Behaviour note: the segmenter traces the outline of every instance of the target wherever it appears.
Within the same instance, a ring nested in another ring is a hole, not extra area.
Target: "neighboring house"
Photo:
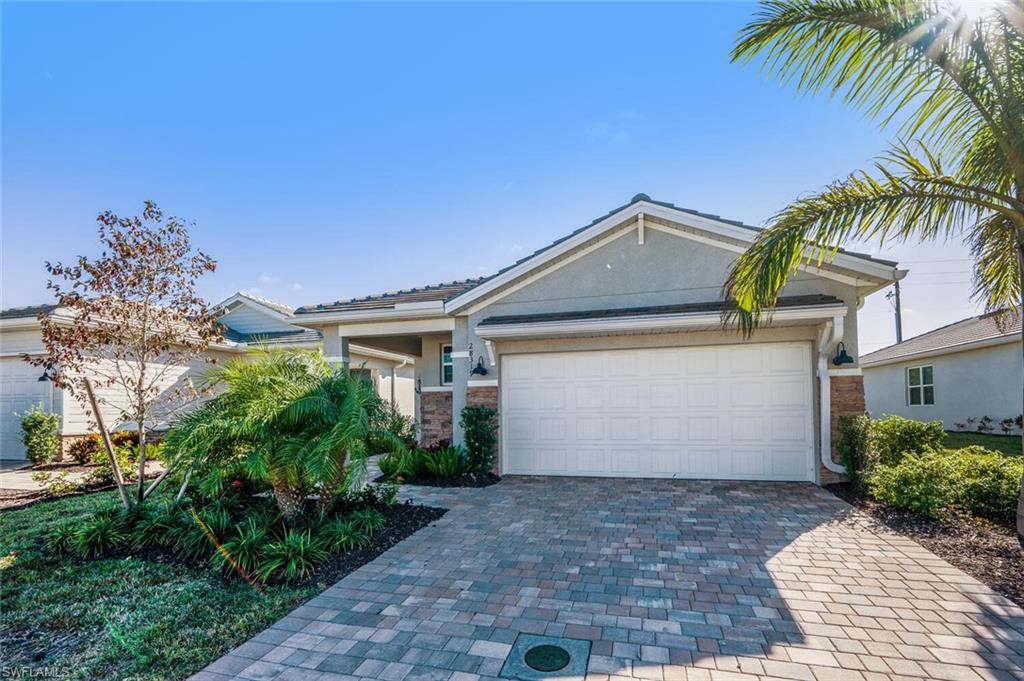
[[[1022,377],[1021,316],[1011,312],[1006,314],[991,313],[965,319],[868,354],[861,359],[864,374],[866,405],[872,415],[894,414],[918,420],[940,419],[947,430],[955,430],[972,418],[975,426],[982,416],[989,416],[1000,433],[999,422],[1004,419],[1015,419],[1022,414]]]
[[[500,415],[499,472],[506,474],[575,475],[822,481],[842,469],[833,462],[831,442],[838,415],[864,410],[862,377],[858,365],[832,365],[839,341],[854,358],[857,354],[857,310],[863,298],[906,275],[891,262],[841,250],[831,263],[804,267],[784,289],[772,319],[749,340],[722,324],[722,288],[731,265],[756,237],[756,228],[656,201],[640,193],[632,201],[490,277],[299,308],[293,322],[322,332],[325,356],[335,361],[352,363],[355,345],[415,356],[417,407],[423,440],[462,439],[457,417],[467,403],[497,406]]]
[[[44,351],[38,315],[60,315],[60,309],[53,305],[0,310],[0,460],[24,459],[19,415],[35,404],[61,416],[61,434],[64,441],[69,442],[94,430],[86,411],[79,401],[67,395],[43,377],[43,370],[24,361],[23,355],[40,355]],[[216,306],[221,312],[220,321],[225,328],[223,340],[210,348],[206,358],[218,364],[240,357],[254,347],[290,347],[314,350],[320,347],[320,333],[290,324],[291,308],[239,292]],[[355,347],[351,367],[363,370],[376,385],[380,394],[409,416],[414,416],[413,369],[415,359],[406,355],[369,348]],[[109,387],[97,390],[106,424],[114,430],[118,425],[125,398],[117,389]],[[197,359],[187,366],[176,367],[166,375],[168,390],[185,380],[200,381],[213,365],[205,359]]]

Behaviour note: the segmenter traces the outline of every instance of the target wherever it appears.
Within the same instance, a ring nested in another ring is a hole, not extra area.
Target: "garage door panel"
[[[810,346],[808,342],[646,350],[619,350],[504,356],[502,362],[503,466],[508,473],[532,474],[804,480],[813,478],[813,431]]]

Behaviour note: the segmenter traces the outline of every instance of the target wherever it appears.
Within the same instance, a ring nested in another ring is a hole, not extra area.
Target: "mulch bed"
[[[825,486],[829,491],[848,502],[889,530],[912,539],[951,564],[977,579],[1024,608],[1024,547],[1012,527],[998,524],[968,515],[958,515],[942,520],[931,519],[909,511],[878,503],[859,494],[847,482]]]
[[[470,473],[462,476],[446,477],[422,476],[402,479],[400,484],[446,488],[467,487],[478,488],[491,486],[501,481],[501,477],[493,473]],[[382,475],[373,480],[376,483],[388,482],[387,478]]]
[[[373,534],[370,545],[362,549],[334,554],[329,561],[321,566],[309,577],[295,585],[315,584],[319,590],[325,589],[361,566],[370,562],[387,550],[426,526],[438,520],[446,513],[448,509],[418,505],[408,501],[388,508],[382,512],[387,521],[383,529]]]

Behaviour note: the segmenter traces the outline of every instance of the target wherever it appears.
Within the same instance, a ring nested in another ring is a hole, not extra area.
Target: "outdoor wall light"
[[[853,364],[854,360],[846,351],[844,343],[840,342],[837,347],[837,353],[832,361],[834,365]]]
[[[37,378],[37,382],[50,382],[54,379],[49,375],[48,371],[44,371],[42,375]]]
[[[471,375],[478,375],[482,376],[487,375],[488,371],[484,366],[483,357],[480,357],[476,366],[471,370]]]

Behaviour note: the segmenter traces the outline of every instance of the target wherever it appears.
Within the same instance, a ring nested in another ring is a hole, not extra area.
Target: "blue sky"
[[[44,261],[96,253],[94,216],[103,209],[135,213],[149,197],[167,211],[195,221],[194,241],[219,261],[219,270],[202,281],[201,294],[215,302],[242,288],[295,306],[490,273],[644,192],[659,199],[759,225],[789,201],[869,163],[892,135],[836,100],[803,96],[727,59],[729,48],[754,6],[742,3],[469,5],[3,3],[2,8],[2,306],[9,307],[46,301]],[[905,246],[876,251],[905,263],[912,271],[904,286],[906,336],[971,314],[968,253],[960,243],[930,247]],[[880,293],[867,302],[860,317],[862,351],[893,343],[891,310]]]

